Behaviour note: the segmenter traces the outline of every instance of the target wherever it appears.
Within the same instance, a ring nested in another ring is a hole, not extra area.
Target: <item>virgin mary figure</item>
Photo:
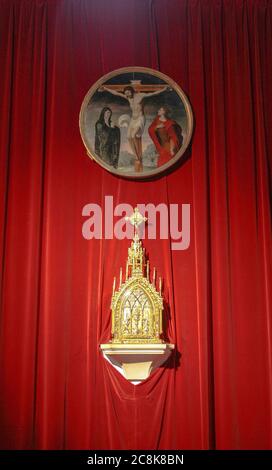
[[[95,151],[98,156],[107,164],[116,168],[118,167],[119,154],[120,150],[120,129],[116,126],[112,125],[111,118],[112,114],[112,110],[108,107],[104,107],[101,111],[99,118],[95,125]]]

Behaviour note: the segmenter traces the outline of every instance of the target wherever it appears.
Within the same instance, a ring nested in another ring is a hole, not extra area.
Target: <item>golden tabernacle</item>
[[[114,365],[121,368],[125,377],[129,380],[139,381],[147,378],[154,369],[164,363],[169,356],[174,345],[165,343],[163,339],[162,317],[163,313],[162,282],[160,277],[158,291],[156,287],[156,272],[154,267],[151,282],[150,275],[149,262],[146,258],[145,250],[142,245],[138,232],[139,225],[147,220],[140,213],[136,207],[132,216],[126,219],[134,226],[134,237],[128,250],[128,256],[124,279],[121,267],[120,272],[118,289],[116,289],[116,278],[114,278],[111,304],[112,318],[112,336],[109,343],[100,345],[101,350],[106,358]]]
[[[162,343],[162,322],[163,300],[160,292],[156,291],[155,280],[155,272],[154,270],[153,282],[149,282],[149,262],[145,260],[145,251],[136,233],[128,251],[128,257],[125,280],[122,280],[122,270],[120,273],[120,280],[119,289],[115,292],[115,284],[111,303],[112,317],[112,343]]]

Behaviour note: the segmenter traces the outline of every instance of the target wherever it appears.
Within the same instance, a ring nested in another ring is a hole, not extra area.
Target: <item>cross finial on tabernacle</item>
[[[130,217],[125,217],[125,220],[130,222],[135,228],[135,231],[137,231],[138,227],[144,222],[148,219],[142,215],[139,211],[137,207],[135,207],[133,212]]]

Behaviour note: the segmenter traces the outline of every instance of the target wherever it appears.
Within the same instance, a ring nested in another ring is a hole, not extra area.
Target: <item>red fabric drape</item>
[[[131,448],[234,449],[271,448],[272,393],[271,314],[271,236],[269,192],[271,188],[272,120],[272,63],[271,58],[272,30],[272,2],[264,0],[141,0],[0,0],[0,72],[1,231],[0,441],[2,448],[21,449],[116,449]],[[145,245],[151,260],[165,280],[165,295],[170,308],[169,335],[179,351],[165,369],[160,369],[138,387],[130,384],[100,357],[98,345],[110,337],[110,303],[112,280],[126,260],[128,242],[116,240],[85,240],[82,236],[82,207],[89,202],[103,205],[105,195],[112,195],[114,203],[191,203],[191,245],[186,251],[171,251],[169,240],[146,240]],[[190,158],[175,171],[157,180],[141,183],[117,178],[103,170],[86,156],[78,128],[79,109],[86,91],[100,76],[114,69],[133,65],[152,67],[172,77],[190,97],[195,116],[195,130]]]

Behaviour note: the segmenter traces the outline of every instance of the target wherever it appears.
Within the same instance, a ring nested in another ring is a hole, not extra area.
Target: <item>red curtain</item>
[[[1,55],[0,59],[1,245],[0,427],[1,448],[9,449],[249,449],[272,448],[271,259],[270,191],[271,187],[272,123],[272,2],[264,0],[0,0]],[[171,252],[170,240],[145,240],[145,246],[152,264],[164,278],[165,295],[170,311],[169,335],[177,350],[166,368],[161,368],[138,387],[130,384],[100,356],[98,346],[110,336],[110,304],[112,280],[125,261],[129,242],[125,240],[85,240],[82,235],[82,207],[88,203],[104,204],[105,195],[113,195],[113,203],[191,204],[191,242],[188,250]],[[172,77],[189,96],[195,114],[195,130],[190,158],[174,172],[150,182],[136,182],[118,178],[105,171],[87,157],[79,134],[78,117],[83,97],[92,84],[105,73],[118,68],[133,65],[155,68]]]

